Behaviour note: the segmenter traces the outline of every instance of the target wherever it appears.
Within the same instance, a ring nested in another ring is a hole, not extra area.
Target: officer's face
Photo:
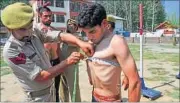
[[[84,31],[86,34],[86,35],[90,41],[96,44],[99,43],[99,42],[102,38],[104,33],[107,28],[107,24],[108,26],[107,21],[103,20],[101,24],[102,25],[97,25],[91,28],[87,27],[88,28],[81,28],[83,32]]]
[[[67,32],[71,33],[75,33],[78,29],[77,25],[75,24],[68,24],[67,27]]]
[[[15,35],[18,40],[19,38],[19,40],[23,38],[24,37],[28,37],[32,35],[32,32],[33,22],[32,20],[29,24],[21,28],[12,30],[13,35]]]
[[[40,16],[41,22],[45,25],[50,26],[50,25],[52,21],[52,12],[46,11],[42,12],[42,14]]]

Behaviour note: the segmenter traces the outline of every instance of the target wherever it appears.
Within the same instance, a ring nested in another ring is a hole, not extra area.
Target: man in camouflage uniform
[[[68,89],[70,94],[70,98],[66,98],[66,102],[70,101],[75,102],[81,102],[80,92],[79,87],[79,68],[78,64],[77,64],[67,67],[70,69],[68,69],[64,72],[65,74],[68,85]],[[79,47],[78,49],[75,45],[71,45],[69,44],[63,43],[62,48],[62,56],[60,56],[64,58],[64,59],[68,57],[71,53],[77,51],[75,52],[79,52]],[[67,28],[66,32],[69,33],[73,34],[79,38],[78,34],[76,34],[76,33],[78,29],[77,24],[76,26],[76,21],[72,19],[68,19],[67,22]],[[74,68],[74,70],[69,70],[73,68]]]

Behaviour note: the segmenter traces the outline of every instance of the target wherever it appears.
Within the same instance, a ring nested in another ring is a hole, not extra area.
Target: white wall
[[[123,31],[123,21],[121,20],[116,20],[115,25],[115,30],[117,30],[120,31],[118,30]]]
[[[56,22],[52,22],[52,24],[51,25],[55,27],[63,27],[63,28],[66,27],[66,21],[67,21],[67,19],[69,19],[70,18],[70,1],[69,0],[64,0],[64,8],[60,8],[60,7],[49,6],[50,9],[51,9],[52,12],[65,12],[67,14],[63,16],[65,17],[65,22],[64,23],[56,23]],[[56,14],[54,14],[55,21],[56,21]],[[54,3],[55,3],[55,2]],[[55,5],[55,4],[54,4]]]
[[[115,28],[113,32],[116,34],[122,34],[123,30],[124,32],[123,27],[123,21],[121,20],[116,20],[115,24]]]
[[[53,22],[50,24],[54,27],[64,27],[62,28],[66,27],[66,23],[59,23]]]

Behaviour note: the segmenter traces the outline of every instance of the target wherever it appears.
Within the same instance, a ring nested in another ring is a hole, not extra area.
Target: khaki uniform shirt
[[[37,26],[34,26],[33,32],[31,38],[31,43],[29,42],[23,42],[18,40],[11,35],[4,47],[3,54],[5,60],[9,66],[10,67],[12,68],[13,72],[15,75],[19,80],[22,85],[23,89],[30,92],[33,91],[37,91],[42,90],[52,85],[53,81],[54,80],[50,80],[43,82],[38,82],[34,80],[39,73],[43,70],[46,70],[51,67],[51,65],[49,61],[48,55],[45,51],[44,45],[43,44],[47,42],[54,42],[52,41],[58,42],[59,40],[60,31],[49,31],[46,33],[42,32]]]

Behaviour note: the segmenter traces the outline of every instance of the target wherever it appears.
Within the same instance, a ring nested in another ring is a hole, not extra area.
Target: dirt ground
[[[144,65],[144,74],[145,84],[148,88],[152,88],[161,92],[162,94],[162,96],[157,99],[152,101],[153,102],[180,102],[180,93],[178,90],[180,89],[179,86],[180,80],[175,78],[175,74],[176,76],[178,72],[174,70],[171,69],[175,68],[179,68],[179,67],[174,65],[170,62],[163,62],[156,60],[145,60],[143,61]],[[24,96],[23,92],[17,80],[12,73],[7,75],[1,77],[1,101],[21,101]],[[79,65],[80,65],[79,76],[79,82],[81,97],[82,101],[86,102],[90,102],[91,100],[91,92],[92,88],[89,84],[87,75],[86,70],[85,62],[83,61],[81,61]],[[166,79],[162,81],[160,77],[156,77],[152,78],[153,73],[158,72],[162,72],[160,71],[153,71],[152,68],[163,68],[164,72],[164,75],[162,75],[163,79],[165,77]],[[128,94],[127,91],[122,90],[122,97],[124,101],[127,101]],[[162,52],[164,48],[156,48],[156,46],[149,46],[151,47],[145,46],[147,47],[157,51],[158,52]],[[147,98],[142,96],[141,98],[141,102],[146,101],[151,101],[151,100]],[[173,52],[177,52],[180,50],[176,49],[172,49]],[[139,61],[136,62],[137,67],[139,67]],[[158,80],[152,80],[150,79],[155,79],[154,78]],[[168,51],[169,53],[169,48]],[[123,73],[122,76],[123,78]],[[179,98],[176,97],[178,96]],[[175,94],[175,98],[174,96]]]

